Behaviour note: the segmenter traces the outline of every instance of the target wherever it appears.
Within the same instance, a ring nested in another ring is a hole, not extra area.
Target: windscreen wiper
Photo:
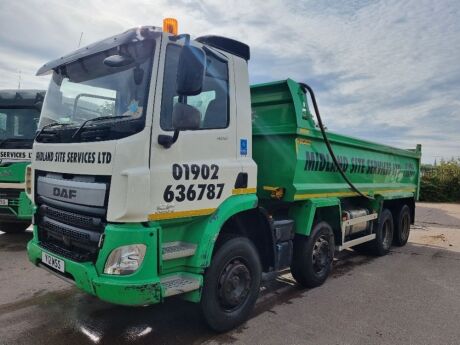
[[[16,138],[7,138],[0,141],[0,147],[4,146],[2,145],[8,142],[20,142],[29,141],[33,141],[33,139]]]
[[[105,116],[89,119],[83,122],[80,127],[76,130],[72,136],[72,140],[74,138],[83,130],[87,123],[100,121],[101,120],[117,119],[124,118],[130,118],[133,116],[129,115],[120,115],[116,116]]]
[[[54,122],[49,124],[48,124],[42,127],[38,132],[35,137],[36,140],[40,135],[41,135],[44,130],[50,128],[60,126],[66,126],[74,124],[72,123],[66,123]]]

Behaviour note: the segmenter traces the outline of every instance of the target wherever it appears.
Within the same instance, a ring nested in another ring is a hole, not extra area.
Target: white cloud
[[[460,23],[458,19],[460,5],[458,1],[413,0],[399,1],[356,0],[347,2],[321,1],[286,2],[282,1],[193,1],[181,0],[171,4],[165,1],[62,1],[53,0],[45,2],[38,1],[3,2],[0,6],[0,43],[2,47],[0,58],[1,88],[13,88],[17,86],[17,71],[21,70],[24,87],[46,86],[46,79],[33,77],[40,64],[76,49],[81,32],[84,32],[83,45],[138,25],[161,25],[162,17],[173,16],[179,19],[180,31],[197,36],[205,34],[219,34],[242,40],[251,46],[253,57],[250,63],[251,79],[255,82],[289,78],[310,82],[318,88],[320,107],[329,128],[352,135],[356,133],[369,139],[407,147],[420,143],[424,145],[424,161],[433,161],[436,156],[443,155],[447,157],[460,155],[458,108],[460,97]]]

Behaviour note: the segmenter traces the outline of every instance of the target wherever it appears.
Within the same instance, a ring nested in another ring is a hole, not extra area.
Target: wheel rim
[[[409,214],[406,213],[402,218],[401,225],[401,239],[402,241],[406,241],[408,239],[410,228],[410,221]]]
[[[240,258],[234,258],[227,263],[219,277],[218,290],[219,302],[223,309],[230,312],[242,306],[248,297],[252,281],[251,273],[245,262]]]
[[[332,260],[329,242],[326,235],[321,235],[317,240],[314,245],[312,254],[312,258],[313,268],[316,274],[320,275],[326,271]]]
[[[383,224],[382,231],[382,245],[384,249],[389,249],[391,245],[392,240],[392,236],[391,225],[389,220],[388,220]]]

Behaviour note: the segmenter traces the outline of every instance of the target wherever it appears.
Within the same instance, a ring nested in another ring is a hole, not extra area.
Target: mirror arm
[[[180,132],[177,128],[175,131],[174,129],[174,133],[171,137],[171,135],[166,135],[160,134],[158,137],[158,144],[162,145],[163,147],[167,149],[171,147],[177,140],[179,136],[179,132]]]
[[[171,147],[177,140],[178,139],[180,130],[175,128],[173,136],[160,134],[158,137],[158,144],[162,145],[163,147],[167,149]],[[187,104],[187,96],[181,95],[179,95],[179,100],[178,98],[179,103]]]
[[[190,41],[190,35],[188,34],[178,34],[180,35],[172,36],[169,38],[170,40],[175,42],[181,39],[184,39],[184,43],[185,45],[189,45]]]
[[[187,96],[183,95],[179,95],[178,100],[179,103],[187,104]]]

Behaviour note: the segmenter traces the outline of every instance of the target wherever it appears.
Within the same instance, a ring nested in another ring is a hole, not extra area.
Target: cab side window
[[[6,131],[7,129],[7,114],[3,113],[0,113],[0,130],[2,131]]]
[[[207,52],[206,59],[206,69],[202,92],[195,96],[186,96],[186,103],[198,109],[201,115],[200,129],[216,129],[228,127],[229,122],[228,91],[228,66],[227,62],[211,53]],[[174,104],[178,102],[179,97],[176,91],[176,83],[178,63],[181,50],[179,45],[169,44],[167,48],[163,86],[160,125],[163,130],[174,130],[172,123],[172,112]]]

